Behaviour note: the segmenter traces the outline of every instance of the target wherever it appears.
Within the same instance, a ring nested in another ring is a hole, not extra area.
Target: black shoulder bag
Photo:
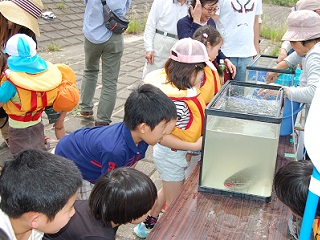
[[[103,7],[104,22],[106,27],[107,28],[117,34],[121,34],[126,31],[127,27],[128,29],[129,21],[125,17],[121,18],[114,13],[108,6],[106,3],[106,0],[101,0]]]

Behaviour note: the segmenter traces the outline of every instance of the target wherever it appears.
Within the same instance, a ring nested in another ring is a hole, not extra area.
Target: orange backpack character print
[[[60,71],[62,75],[62,80],[61,84],[57,87],[58,91],[57,96],[53,104],[53,109],[57,112],[65,111],[67,112],[71,111],[76,107],[78,103],[80,98],[80,94],[78,89],[76,85],[76,76],[74,72],[70,67],[65,64],[55,64],[55,65]]]

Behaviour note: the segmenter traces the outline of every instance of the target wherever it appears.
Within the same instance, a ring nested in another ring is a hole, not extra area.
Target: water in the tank
[[[252,195],[267,197],[271,196],[274,171],[277,152],[279,129],[279,124],[270,123],[209,115],[207,118],[207,123],[205,137],[205,141],[202,170],[202,180],[201,185],[210,188],[239,192]]]
[[[251,114],[270,117],[274,117],[278,115],[280,110],[280,106],[279,102],[280,92],[278,91],[274,91],[275,96],[273,96],[266,98],[261,97],[258,93],[262,88],[246,88],[235,86],[232,90],[232,94],[229,94],[229,92],[225,92],[225,94],[220,97],[211,108],[231,112],[246,114]],[[240,88],[238,91],[236,87]]]

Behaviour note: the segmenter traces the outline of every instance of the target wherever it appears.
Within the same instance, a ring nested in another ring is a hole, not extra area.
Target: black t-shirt
[[[88,200],[79,200],[75,202],[75,208],[76,212],[67,225],[63,228],[56,234],[45,234],[42,240],[47,240],[51,239],[58,240],[114,240],[116,235],[117,227],[113,229],[111,225],[103,227],[102,221],[95,220],[89,211]]]

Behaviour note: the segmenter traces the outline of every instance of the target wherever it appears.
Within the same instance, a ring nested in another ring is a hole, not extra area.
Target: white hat
[[[36,48],[36,44],[32,38],[24,34],[15,34],[8,40],[4,52],[9,55],[7,63],[9,68],[14,71],[20,72],[24,72],[32,74],[43,72],[47,69],[47,63],[41,58],[37,54]]]

